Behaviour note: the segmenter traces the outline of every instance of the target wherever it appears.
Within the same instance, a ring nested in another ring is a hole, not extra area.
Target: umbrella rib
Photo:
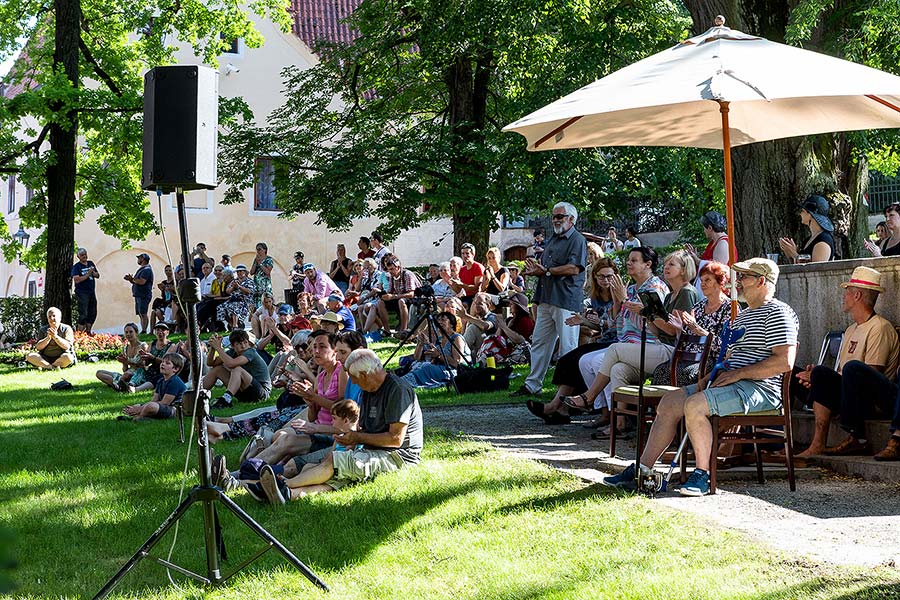
[[[582,116],[577,116],[572,118],[571,118],[564,123],[547,134],[537,141],[534,146],[536,149],[541,146],[544,142],[553,137],[564,130],[568,127],[576,122],[582,118]]]
[[[866,94],[866,97],[879,103],[897,112],[900,112],[900,107],[885,100],[877,96],[869,94]]]

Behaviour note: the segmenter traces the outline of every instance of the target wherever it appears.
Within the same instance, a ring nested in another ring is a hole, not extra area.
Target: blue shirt
[[[583,305],[583,292],[585,277],[585,266],[587,259],[585,237],[572,226],[562,235],[554,234],[546,244],[540,262],[546,269],[559,266],[573,264],[579,268],[578,275],[556,276],[540,276],[535,293],[535,302],[539,304],[545,303],[574,312],[580,312]]]
[[[335,313],[343,319],[344,329],[350,331],[356,331],[356,325],[354,317],[352,313],[347,306],[343,306]]]
[[[74,284],[74,291],[78,293],[94,294],[95,290],[95,280],[93,276],[91,276],[80,282]],[[82,276],[86,276],[91,268],[95,268],[95,264],[92,261],[88,260],[86,264],[83,264],[79,261],[74,264],[71,269],[70,277]]]
[[[145,279],[145,283],[142,285],[132,283],[132,296],[136,298],[152,298],[153,274],[151,267],[148,265],[144,265],[139,268],[132,278],[137,279]]]
[[[163,401],[164,396],[169,395],[173,396],[173,403],[181,399],[186,390],[186,384],[176,375],[173,376],[167,380],[164,378],[160,378],[155,387],[158,401]]]

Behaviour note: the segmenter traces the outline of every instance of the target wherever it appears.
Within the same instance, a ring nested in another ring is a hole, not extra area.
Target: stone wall
[[[797,363],[802,365],[816,362],[824,335],[831,330],[845,330],[851,320],[841,311],[842,295],[841,283],[849,280],[853,269],[859,266],[866,266],[882,272],[882,284],[885,290],[876,306],[876,311],[895,324],[900,324],[900,259],[895,257],[872,259],[856,259],[800,265],[782,265],[776,293],[776,297],[792,306],[800,319],[800,344]]]

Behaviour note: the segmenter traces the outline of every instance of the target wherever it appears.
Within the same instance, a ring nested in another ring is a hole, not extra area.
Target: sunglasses
[[[564,214],[553,214],[551,218],[553,220],[562,220],[569,216],[570,215]]]
[[[765,276],[753,273],[737,272],[735,278],[739,281],[743,280],[746,278],[759,278]]]

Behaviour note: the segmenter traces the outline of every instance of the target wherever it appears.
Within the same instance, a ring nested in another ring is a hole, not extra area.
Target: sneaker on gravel
[[[710,494],[710,478],[708,472],[699,468],[694,470],[685,483],[680,488],[678,493],[688,496],[702,496]]]
[[[290,493],[285,483],[276,476],[270,465],[265,465],[262,469],[260,475],[260,483],[267,498],[270,503],[276,505],[284,505],[290,498]]]
[[[601,484],[610,487],[614,487],[622,489],[628,489],[632,490],[636,489],[635,476],[635,468],[633,463],[631,463],[620,473],[616,475],[605,477],[601,479]]]

